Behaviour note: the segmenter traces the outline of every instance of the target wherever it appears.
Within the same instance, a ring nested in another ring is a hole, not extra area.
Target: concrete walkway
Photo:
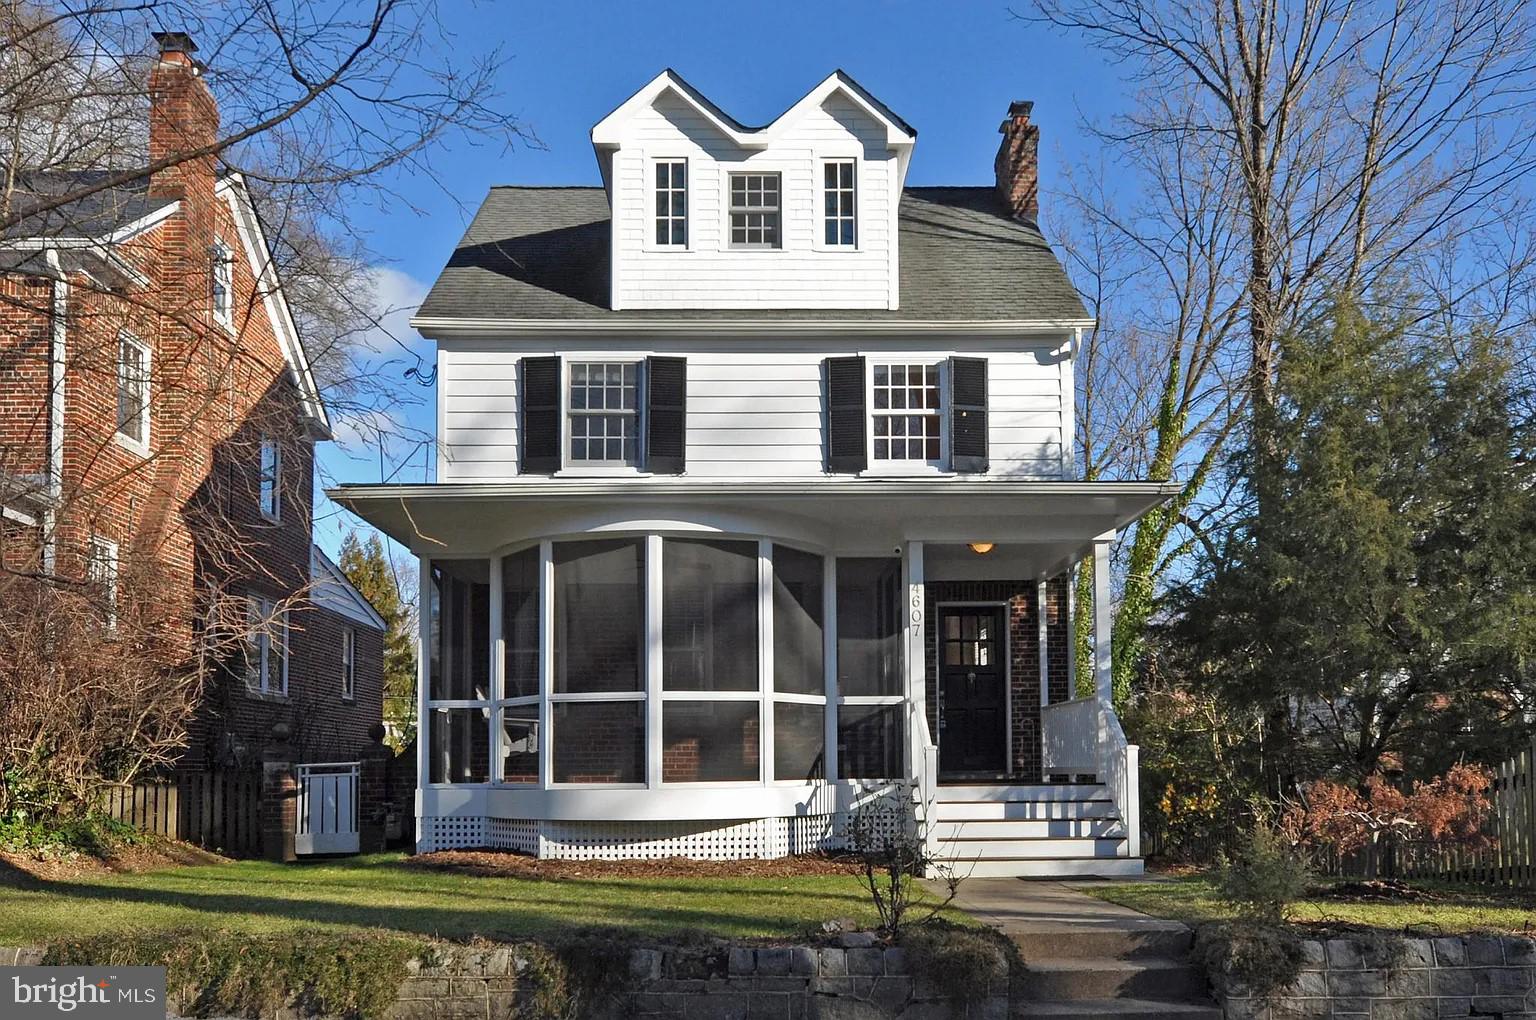
[[[1012,878],[973,878],[961,883],[955,905],[1008,934],[1052,932],[1066,928],[1077,931],[1154,932],[1182,932],[1187,929],[1179,922],[1153,918],[1127,907],[1102,901],[1076,889],[1092,883],[1027,880]]]
[[[1028,881],[1015,878],[979,879],[962,882],[954,905],[1000,930],[1017,946],[1025,966],[1021,990],[1024,999],[1019,1017],[1117,1018],[1121,1020],[1220,1020],[1221,1013],[1209,999],[1205,972],[1189,963],[1193,934],[1183,923],[1150,917],[1125,907],[1105,902],[1080,891],[1085,881]]]

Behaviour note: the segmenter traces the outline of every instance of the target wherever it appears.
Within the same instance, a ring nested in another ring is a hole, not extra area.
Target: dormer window
[[[663,160],[656,163],[655,191],[656,199],[656,242],[658,246],[675,247],[687,247],[687,162],[680,160]]]
[[[827,246],[852,247],[856,244],[855,221],[855,162],[851,160],[828,161],[824,165],[824,238]]]
[[[774,249],[780,247],[780,174],[730,174],[730,244],[732,248]]]

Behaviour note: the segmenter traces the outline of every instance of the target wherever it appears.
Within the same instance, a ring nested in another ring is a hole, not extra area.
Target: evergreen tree
[[[1268,718],[1264,751],[1267,786],[1284,788],[1290,781],[1332,773],[1358,782],[1390,761],[1417,775],[1437,774],[1462,757],[1494,762],[1529,737],[1536,683],[1530,663],[1536,647],[1536,491],[1508,357],[1491,337],[1423,339],[1396,324],[1378,324],[1347,305],[1289,342],[1280,368],[1272,434],[1251,446],[1237,467],[1251,490],[1261,485],[1273,496],[1179,598],[1170,647],[1190,656],[1181,671],[1241,712]],[[1259,447],[1279,455],[1253,456]]]
[[[416,737],[416,693],[415,616],[412,605],[404,598],[394,569],[377,534],[372,534],[364,541],[353,531],[343,541],[339,565],[346,577],[369,601],[388,625],[384,640],[383,663],[384,719],[389,735],[386,740],[400,751]]]

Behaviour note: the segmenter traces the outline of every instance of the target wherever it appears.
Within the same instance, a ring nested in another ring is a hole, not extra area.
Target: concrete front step
[[[1182,1018],[1186,1020],[1222,1020],[1223,1014],[1218,1007],[1206,1004],[1126,998],[1036,1002],[1026,1003],[1016,1015],[1024,1017],[1105,1018],[1117,1018],[1121,1020],[1161,1020],[1165,1017]]]
[[[1074,858],[1038,859],[998,859],[988,860],[944,858],[943,862],[964,878],[1131,878],[1144,876],[1144,861],[1140,858],[1100,858],[1083,856]]]
[[[1009,801],[980,799],[967,801],[939,801],[934,806],[935,820],[942,821],[985,820],[1052,820],[1098,818],[1118,818],[1118,812],[1112,800],[1105,797],[1085,800],[1065,801]]]
[[[1026,961],[1023,983],[1025,997],[1031,1001],[1077,1001],[1095,999],[1151,998],[1173,1001],[1199,1001],[1208,997],[1208,982],[1204,973],[1186,962],[1168,959],[1121,960],[1100,958],[1077,959],[1059,958]]]
[[[1080,857],[1115,858],[1121,856],[1126,846],[1126,839],[1122,837],[1098,838],[1068,838],[1034,837],[995,839],[968,836],[955,839],[941,839],[938,844],[938,852],[941,857],[972,860],[1021,859],[1052,859]]]
[[[986,800],[1009,801],[1074,801],[1107,796],[1107,788],[1102,784],[1085,784],[1017,784],[940,785],[937,789],[937,800],[941,802]]]
[[[1017,946],[1023,961],[1061,959],[1088,959],[1133,960],[1141,958],[1156,958],[1183,961],[1193,948],[1194,935],[1192,930],[1179,922],[1147,920],[1132,927],[1094,927],[1083,924],[1033,924],[1024,930],[1010,930],[1007,937]]]
[[[933,830],[938,840],[967,839],[1019,839],[1042,838],[1071,839],[1094,838],[1124,838],[1125,827],[1119,818],[1088,818],[1084,819],[973,819],[941,820],[934,823]]]

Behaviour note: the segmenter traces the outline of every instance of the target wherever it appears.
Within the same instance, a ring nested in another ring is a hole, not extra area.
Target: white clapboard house
[[[748,128],[667,70],[592,127],[602,187],[494,187],[412,322],[436,346],[438,455],[435,484],[341,486],[331,496],[420,555],[422,588],[418,832],[420,848],[505,847],[548,857],[773,857],[836,844],[850,813],[876,790],[905,786],[931,843],[979,876],[1139,873],[1137,756],[1109,705],[1107,553],[1118,532],[1171,492],[1159,483],[1078,481],[1073,462],[1074,362],[1091,321],[1037,225],[1037,132],[1028,103],[1013,103],[1002,125],[995,186],[905,187],[916,131],[844,73],[835,73],[768,125]],[[1081,561],[1096,562],[1094,677],[1075,677],[1068,577]]]

